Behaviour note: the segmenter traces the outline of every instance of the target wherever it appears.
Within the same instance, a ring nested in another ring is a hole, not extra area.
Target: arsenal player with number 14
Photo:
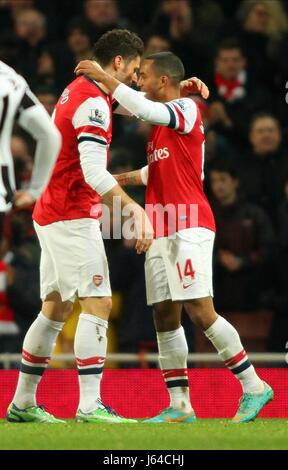
[[[188,348],[181,320],[181,312],[184,307],[192,322],[201,328],[227,366],[242,385],[243,393],[239,408],[233,419],[234,423],[246,422],[254,419],[266,403],[273,399],[273,389],[259,378],[244,349],[239,336],[234,327],[214,310],[212,283],[212,256],[215,231],[214,217],[203,190],[204,145],[205,139],[201,115],[195,102],[189,97],[180,98],[180,84],[184,76],[184,67],[179,58],[170,52],[163,52],[146,57],[141,66],[138,86],[147,96],[142,96],[110,76],[96,62],[84,61],[77,66],[76,73],[83,73],[104,84],[122,106],[136,116],[154,124],[147,147],[148,165],[140,170],[120,175],[116,178],[121,185],[134,184],[146,184],[146,208],[151,220],[156,238],[146,254],[145,272],[148,304],[153,305],[159,352],[159,361],[170,398],[170,406],[146,423],[172,422],[193,423],[196,419],[190,400],[187,367]]]

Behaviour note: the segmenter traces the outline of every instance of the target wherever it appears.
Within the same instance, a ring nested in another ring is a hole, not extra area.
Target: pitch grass
[[[76,423],[68,420],[66,425],[28,424],[13,424],[0,420],[0,450],[18,450],[22,449],[31,450],[70,450],[74,449],[97,450],[179,450],[250,449],[288,449],[288,419],[259,419],[254,422],[238,425],[233,424],[228,420],[215,420],[200,419],[193,425],[177,424],[158,425],[144,424],[116,424],[112,425]]]

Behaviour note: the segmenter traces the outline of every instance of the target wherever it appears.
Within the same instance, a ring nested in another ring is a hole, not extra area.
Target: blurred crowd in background
[[[206,132],[206,191],[213,208],[217,225],[217,234],[214,259],[214,284],[216,309],[236,324],[249,350],[270,351],[284,351],[288,335],[288,71],[288,0],[158,0],[0,0],[0,58],[21,73],[50,114],[66,85],[74,79],[73,70],[79,60],[91,58],[93,43],[106,31],[115,27],[128,28],[139,33],[144,40],[147,53],[172,50],[183,60],[187,76],[197,76],[206,82],[210,89],[210,99],[206,102],[195,96],[201,110]],[[31,219],[32,209],[10,212],[5,223],[5,238],[1,242],[0,283],[0,352],[19,352],[23,336],[41,307],[39,296],[39,268],[40,250]],[[156,345],[151,309],[146,306],[144,275],[144,257],[136,255],[132,241],[111,240],[106,242],[110,268],[114,304],[110,332],[110,351],[135,352],[156,351]],[[111,173],[117,173],[139,168],[146,164],[145,144],[151,128],[147,123],[117,116],[114,122],[114,137],[111,149]],[[11,144],[15,164],[18,188],[24,188],[29,181],[33,159],[33,141],[16,127]],[[58,351],[71,352],[79,308],[77,304],[57,346]],[[191,351],[206,349],[184,315],[183,320]],[[128,188],[128,193],[143,205],[145,193],[143,188]]]

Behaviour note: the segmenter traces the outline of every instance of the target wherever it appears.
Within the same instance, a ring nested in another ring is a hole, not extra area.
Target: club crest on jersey
[[[61,102],[61,104],[65,104],[69,99],[69,95],[70,91],[67,87],[63,92],[61,96],[60,104]]]
[[[94,109],[90,111],[92,112],[91,113],[89,117],[90,122],[94,124],[104,126],[106,121],[106,114],[102,111],[98,109]]]
[[[93,282],[96,287],[98,287],[102,284],[103,280],[103,276],[101,275],[94,275],[93,278]]]

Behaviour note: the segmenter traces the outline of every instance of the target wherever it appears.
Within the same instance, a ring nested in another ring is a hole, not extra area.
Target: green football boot
[[[273,399],[274,393],[271,387],[267,383],[263,382],[264,386],[263,392],[255,394],[253,393],[244,393],[240,401],[239,409],[236,414],[232,420],[233,423],[243,423],[247,422],[252,421],[256,418],[259,413],[264,406]]]
[[[82,410],[78,409],[76,416],[76,422],[95,423],[120,424],[125,423],[123,424],[137,423],[137,420],[125,418],[116,413],[115,411],[98,399],[97,401],[98,405],[99,405],[97,409],[92,411],[88,413],[84,413]]]
[[[56,418],[45,410],[43,406],[33,406],[22,409],[17,408],[12,402],[8,408],[6,415],[7,422],[20,423],[31,423],[35,422],[35,423],[58,424],[66,424],[65,420],[61,420]]]
[[[176,423],[191,424],[196,422],[196,416],[194,410],[193,410],[188,413],[175,409],[171,407],[167,407],[169,408],[164,409],[160,414],[152,418],[142,421],[145,423]]]

